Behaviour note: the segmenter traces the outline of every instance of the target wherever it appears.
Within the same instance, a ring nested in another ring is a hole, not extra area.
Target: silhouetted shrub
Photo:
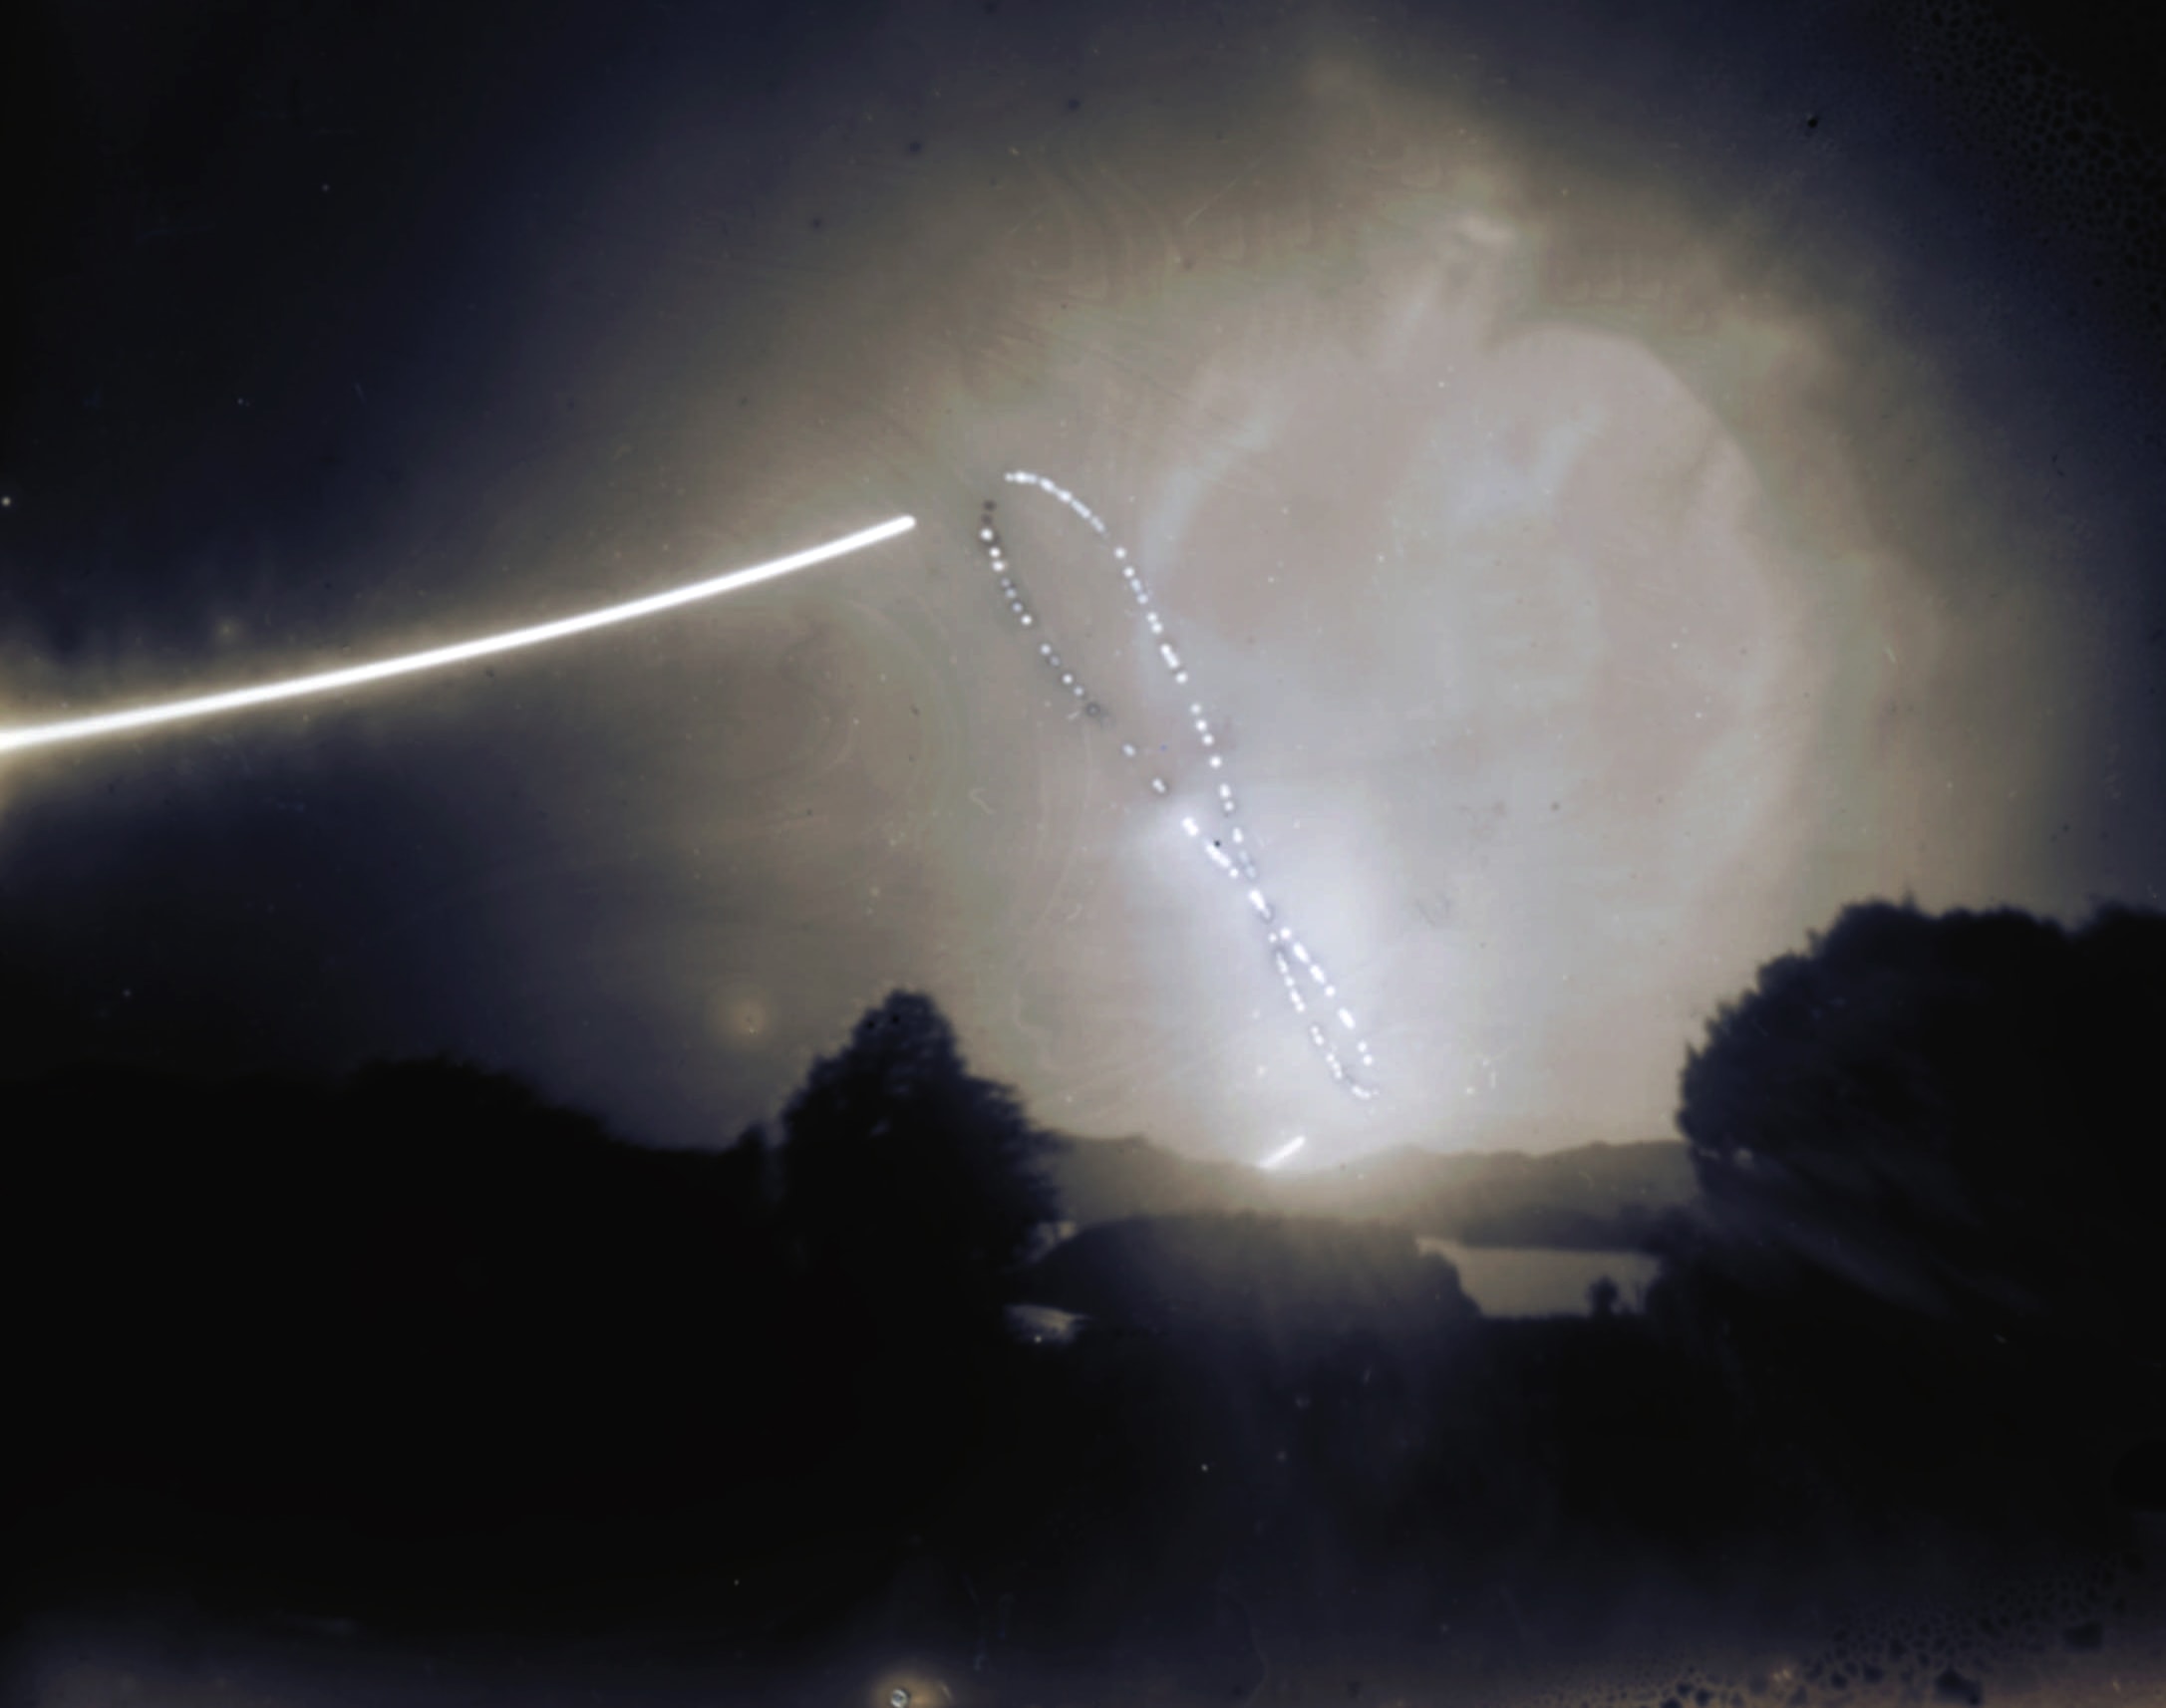
[[[1140,1218],[1089,1229],[1061,1245],[1037,1266],[1030,1279],[1032,1296],[1107,1323],[1148,1330],[1244,1335],[1283,1345],[1355,1333],[1395,1340],[1433,1336],[1478,1315],[1448,1261],[1419,1251],[1412,1236],[1380,1225],[1242,1214]]]

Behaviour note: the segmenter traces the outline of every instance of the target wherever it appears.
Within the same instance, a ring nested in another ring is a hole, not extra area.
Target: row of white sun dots
[[[1327,1004],[1337,1004],[1340,993],[1321,965],[1257,885],[1257,870],[1242,828],[1232,823],[1225,837],[1206,836],[1194,815],[1186,814],[1180,826],[1225,877],[1246,887],[1246,901],[1264,929],[1266,945],[1287,996],[1335,1081],[1364,1101],[1376,1093],[1354,1077],[1324,1024],[1309,1018],[1311,1001],[1303,987],[1304,976]],[[1178,687],[1189,687],[1190,676],[1126,549],[1111,543],[1105,521],[1076,494],[1044,475],[1013,469],[1004,476],[1010,484],[1036,488],[1063,504],[1094,532],[1109,552],[1160,661]],[[987,500],[978,535],[1011,611],[1024,631],[1041,629],[1016,580],[995,522],[996,501]],[[1236,800],[1215,735],[1201,701],[1190,701],[1187,712],[1213,778],[1220,818],[1236,817]],[[1037,654],[1088,718],[1102,721],[1107,713],[1042,632],[1038,632]],[[1335,1015],[1362,1069],[1374,1069],[1373,1055],[1348,1006],[1336,1005]],[[1163,775],[1152,772],[1147,785],[1156,797],[1172,793]],[[1142,756],[1133,741],[1122,740],[1119,751],[1132,762]]]

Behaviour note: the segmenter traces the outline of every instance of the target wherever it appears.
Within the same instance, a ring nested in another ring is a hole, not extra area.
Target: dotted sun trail
[[[1104,520],[1075,494],[1044,475],[1014,469],[1005,474],[1006,482],[1051,496],[1089,529],[1122,584],[1155,655],[1175,685],[1196,696],[1186,706],[1191,731],[1204,759],[1203,790],[1176,790],[1162,773],[1145,764],[1138,743],[1124,739],[1119,748],[1152,793],[1180,815],[1180,828],[1229,887],[1228,893],[1256,921],[1265,951],[1290,1004],[1335,1082],[1363,1101],[1375,1097],[1375,1090],[1347,1066],[1349,1053],[1364,1072],[1374,1068],[1374,1057],[1354,1015],[1323,966],[1263,888],[1251,847],[1240,822],[1232,779],[1198,691],[1126,549],[1111,543]],[[1027,602],[994,521],[996,502],[988,499],[978,537],[1013,616],[1043,662],[1093,721],[1107,720],[1107,710],[1064,661]]]
[[[838,539],[751,567],[569,617],[372,663],[229,691],[52,722],[0,729],[0,753],[100,737],[309,696],[326,694],[529,647],[656,614],[729,593],[869,547],[914,528],[914,519],[906,514]]]

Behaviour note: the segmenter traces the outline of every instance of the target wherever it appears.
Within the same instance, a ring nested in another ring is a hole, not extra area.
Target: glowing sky
[[[2144,393],[2107,311],[2127,278],[2046,229],[2049,203],[1927,95],[1951,51],[1918,16],[1896,29],[1802,9],[1634,31],[1557,3],[1406,16],[1301,5],[1227,27],[1202,10],[885,8],[729,28],[662,10],[435,44],[488,78],[415,83],[339,42],[223,48],[235,96],[174,142],[142,66],[82,56],[81,138],[173,165],[134,212],[54,222],[0,479],[0,722],[16,724],[429,646],[689,581],[908,512],[907,539],[663,621],[350,701],[320,701],[0,769],[0,933],[9,1070],[92,1051],[226,1067],[450,1047],[527,1074],[646,1137],[705,1143],[767,1112],[888,988],[930,990],[972,1058],[1054,1124],[1259,1158],[1306,1135],[1302,1166],[1385,1143],[1544,1145],[1665,1130],[1684,1051],[1712,1006],[1853,898],[1910,892],[1932,907],[2007,901],[2074,917],[2098,897],[2153,902],[2164,840]],[[1136,556],[1224,742],[1258,863],[1358,1006],[1388,1096],[1357,1106],[1321,1072],[1255,928],[1019,632],[975,538],[986,500],[1049,628],[1114,703],[1185,729],[1162,669],[1072,517],[1011,502],[1016,467],[1067,481]],[[292,83],[291,145],[249,132],[249,92]],[[84,165],[83,207],[127,199]],[[2060,313],[2079,272],[2108,293]]]

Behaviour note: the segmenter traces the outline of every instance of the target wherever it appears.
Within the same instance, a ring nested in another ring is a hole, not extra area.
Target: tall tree
[[[1850,908],[1806,952],[1765,966],[1752,993],[1721,1010],[1684,1072],[1680,1120],[1702,1189],[1723,1229],[1766,1254],[1810,1265],[1908,1307],[2089,1337],[2146,1327],[2159,1285],[2151,1219],[2166,1181],[2166,1093],[2149,1064],[2166,1010],[2166,917],[2108,912],[2078,934],[2013,910],[1929,916],[1910,906],[1874,904]]]
[[[1803,952],[1767,964],[1751,992],[1719,1011],[1683,1074],[1680,1120],[1704,1197],[1696,1232],[1677,1240],[1653,1301],[1657,1315],[1723,1361],[1735,1396],[1818,1477],[1880,1502],[1935,1487],[1944,1506],[2081,1504],[2101,1457],[2166,1415],[2166,1279],[2153,1230],[2166,1184],[2166,1092],[2150,1064],[2166,1013],[2166,918],[2111,910],[2076,932],[2012,910],[1929,916],[1911,905],[1853,906]]]
[[[861,1018],[843,1050],[817,1062],[782,1116],[779,1231],[795,1275],[793,1336],[819,1364],[801,1395],[827,1452],[847,1458],[890,1488],[930,1489],[967,1451],[962,1419],[983,1430],[1009,1356],[1004,1313],[1036,1230],[1057,1215],[1057,1200],[1039,1168],[1046,1143],[1007,1090],[968,1072],[948,1022],[927,996],[898,991]]]

